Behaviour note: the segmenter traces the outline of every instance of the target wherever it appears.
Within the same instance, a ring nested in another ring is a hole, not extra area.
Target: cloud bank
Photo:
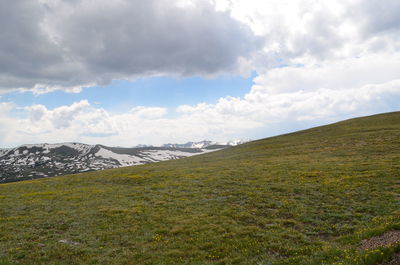
[[[38,93],[48,92],[57,89],[62,89],[72,92],[79,92],[81,87],[108,83],[114,79],[123,79],[155,75],[192,76],[190,75],[213,76],[222,73],[236,72],[241,61],[251,56],[253,52],[261,47],[262,38],[255,36],[248,26],[232,18],[228,12],[216,11],[213,4],[208,1],[190,1],[124,0],[112,1],[100,0],[96,1],[84,0],[69,1],[65,0],[18,0],[0,3],[0,22],[2,26],[0,37],[0,89],[7,90],[18,88],[33,89]]]
[[[343,59],[361,57],[373,53],[397,54],[400,48],[400,21],[399,17],[400,5],[397,0],[344,0],[324,1],[302,0],[283,1],[279,0],[168,0],[163,1],[151,0],[143,1],[135,0],[99,1],[83,0],[17,0],[0,3],[0,22],[2,26],[0,37],[0,92],[20,88],[40,93],[61,89],[71,92],[80,92],[82,87],[108,83],[115,79],[128,79],[146,76],[160,75],[213,77],[223,73],[244,74],[254,70],[261,72],[278,67],[297,65],[313,65]]]

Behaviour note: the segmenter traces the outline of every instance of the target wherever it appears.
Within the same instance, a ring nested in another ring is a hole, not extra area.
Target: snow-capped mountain
[[[248,139],[240,139],[220,144],[212,141],[190,142],[183,144],[166,144],[161,147],[142,145],[133,148],[109,147],[102,145],[90,145],[79,143],[43,144],[39,144],[23,145],[16,148],[0,149],[0,183],[29,179],[62,175],[97,170],[127,166],[137,165],[187,157],[217,150],[249,141]]]
[[[231,141],[223,142],[215,142],[206,140],[198,142],[188,142],[184,144],[164,144],[163,147],[172,148],[206,148],[212,146],[234,146],[245,143],[251,141],[250,139],[246,138],[240,138],[242,139],[229,140]]]
[[[161,161],[181,158],[218,150],[224,148],[228,147],[228,145],[222,145],[209,141],[196,142],[198,143],[191,142],[184,144],[170,144],[159,147],[146,146],[130,148],[114,147],[109,147],[102,145],[90,145],[79,143],[41,144],[23,145],[19,147],[10,149],[0,149],[0,183],[29,179],[62,175],[97,170],[150,163]]]
[[[217,144],[215,142],[209,141],[203,140],[205,141],[197,142],[188,142],[184,144],[164,144],[163,147],[170,148],[205,148],[209,146]]]
[[[247,138],[242,138],[238,139],[232,140],[225,142],[219,143],[219,145],[234,146],[246,143],[251,141],[251,139]]]

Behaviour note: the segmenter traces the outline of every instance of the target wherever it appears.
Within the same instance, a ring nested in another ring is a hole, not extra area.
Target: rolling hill
[[[0,264],[291,264],[384,264],[400,251],[400,245],[396,236],[400,226],[400,111],[354,119],[275,137],[260,140],[198,156],[150,164],[0,185]]]

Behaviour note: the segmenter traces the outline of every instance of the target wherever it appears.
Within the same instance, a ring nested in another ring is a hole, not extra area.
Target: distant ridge
[[[218,150],[244,142],[243,140],[234,140],[222,145],[211,141],[191,142],[184,144],[168,144],[161,147],[142,145],[133,148],[115,147],[110,147],[102,145],[90,145],[81,143],[35,144],[28,144],[20,146],[16,148],[0,149],[0,183],[54,176],[120,167],[138,165],[186,157]]]
[[[234,146],[252,141],[248,138],[241,138],[239,139],[232,140],[225,142],[215,142],[207,140],[202,141],[198,142],[188,142],[184,144],[164,144],[163,147],[171,148],[206,148],[210,146]]]

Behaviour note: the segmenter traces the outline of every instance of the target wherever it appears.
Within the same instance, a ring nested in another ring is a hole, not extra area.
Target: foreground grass
[[[0,264],[378,264],[400,250],[400,244],[373,250],[357,250],[360,241],[388,230],[400,229],[400,113],[391,113],[352,120],[277,137],[270,138],[209,154],[174,161],[75,175],[0,185]]]

